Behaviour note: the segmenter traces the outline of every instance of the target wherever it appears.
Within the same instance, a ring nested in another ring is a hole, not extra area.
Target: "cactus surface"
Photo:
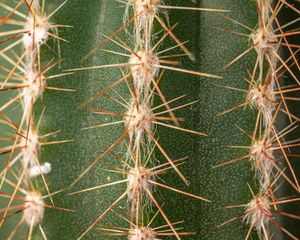
[[[183,1],[135,0],[128,1],[96,0],[44,0],[9,1],[0,2],[0,95],[1,132],[0,219],[0,239],[121,239],[136,240],[177,239],[298,239],[300,235],[299,226],[299,168],[297,160],[299,110],[297,104],[299,92],[298,33],[300,7],[298,1],[240,0]]]

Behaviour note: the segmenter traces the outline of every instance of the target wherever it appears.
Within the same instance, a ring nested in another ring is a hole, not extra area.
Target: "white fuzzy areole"
[[[41,175],[42,174],[47,174],[51,172],[51,164],[47,162],[42,165],[39,164],[39,159],[38,159],[40,147],[39,140],[39,136],[36,131],[31,128],[30,128],[27,134],[28,134],[27,139],[23,138],[20,145],[26,147],[22,149],[22,163],[24,167],[26,167],[29,176],[32,177],[36,177]]]
[[[129,133],[129,138],[135,149],[137,145],[143,143],[147,151],[150,150],[148,145],[152,142],[151,141],[150,137],[146,138],[145,132],[145,128],[146,129],[152,132],[154,127],[150,117],[154,115],[151,109],[148,105],[150,102],[148,104],[146,103],[137,104],[134,100],[132,103],[131,107],[127,113],[126,112],[125,123],[126,128],[130,130]]]
[[[29,169],[29,176],[31,177],[35,177],[39,176],[43,174],[43,175],[47,174],[51,172],[51,164],[47,162],[42,165],[37,166],[37,165],[34,166]]]
[[[26,49],[33,48],[35,49],[39,47],[47,42],[49,36],[48,32],[50,26],[45,17],[43,17],[36,15],[35,18],[31,16],[28,17],[27,20],[24,30],[25,32],[23,36],[23,44]]]
[[[269,217],[272,216],[269,198],[265,196],[258,196],[249,202],[246,206],[246,210],[247,214],[245,215],[244,220],[245,221],[249,224],[254,224],[254,226],[258,232],[259,233],[261,233],[263,227],[266,227],[270,220]]]
[[[157,14],[158,9],[158,5],[161,4],[161,0],[132,0],[137,14],[143,15],[154,16]]]
[[[25,198],[25,205],[24,209],[23,216],[26,222],[29,226],[33,225],[34,226],[39,223],[41,223],[44,216],[45,209],[44,204],[44,202],[41,194],[37,192],[28,192]]]
[[[27,140],[26,138],[22,138],[21,142],[21,146],[26,148],[23,148],[22,151],[22,161],[23,165],[28,167],[29,168],[37,164],[38,160],[39,146],[39,137],[37,133],[32,129],[30,128],[27,134]]]
[[[155,17],[158,13],[159,9],[158,5],[161,4],[161,0],[133,0],[133,5],[136,13],[138,17],[137,16],[136,22],[139,27],[136,30],[138,35],[140,34],[139,31],[144,32],[144,37],[150,39],[152,38],[153,22]]]
[[[142,94],[142,90],[144,90],[144,94],[146,95],[148,94],[146,93],[151,91],[150,85],[152,81],[156,78],[159,72],[159,60],[158,58],[153,52],[149,51],[138,51],[135,56],[133,54],[129,60],[129,64],[131,64],[131,71],[135,87],[137,89],[138,93]]]
[[[137,192],[139,192],[141,197],[143,194],[144,198],[145,202],[147,202],[147,198],[146,200],[145,198],[147,195],[145,194],[144,196],[145,190],[152,192],[153,188],[153,186],[149,181],[149,180],[153,180],[154,176],[153,172],[150,170],[140,166],[141,167],[135,167],[129,170],[129,172],[127,178],[128,182],[127,185],[128,197],[129,201],[133,201],[137,196]]]
[[[36,71],[28,70],[25,77],[24,78],[24,84],[28,87],[24,87],[22,91],[23,95],[23,106],[24,112],[28,114],[27,115],[31,114],[32,107],[38,97],[43,93],[44,89],[43,87],[45,86],[44,76],[39,77]]]
[[[277,42],[272,29],[270,27],[269,29],[263,28],[259,28],[252,34],[251,35],[251,39],[252,39],[255,46],[255,49],[259,55],[266,54],[271,54],[275,51],[276,51],[278,46],[278,42]]]
[[[140,228],[136,228],[129,231],[129,233],[128,240],[155,240],[155,233],[151,228],[147,227],[142,227]]]
[[[263,187],[265,183],[265,181],[269,181],[269,176],[268,176],[272,171],[273,167],[275,163],[275,157],[273,153],[272,147],[272,143],[269,139],[265,140],[261,140],[255,140],[252,145],[250,149],[250,160],[252,163],[255,170],[256,175],[260,181]]]
[[[253,87],[250,91],[248,98],[248,100],[250,103],[250,107],[258,109],[263,115],[267,126],[270,123],[272,118],[272,114],[275,109],[276,105],[276,98],[274,93],[273,92],[273,84],[266,85],[257,84],[253,86]]]
[[[162,5],[164,1],[160,0],[127,0],[128,2],[126,7],[125,14],[124,22],[128,21],[129,13],[129,6],[132,5],[136,16],[135,22],[136,28],[135,27],[136,33],[136,41],[137,45],[141,44],[145,44],[149,46],[149,44],[151,44],[153,32],[153,25],[154,19],[158,14],[160,5]]]
[[[127,113],[125,119],[126,125],[128,129],[134,129],[134,131],[140,132],[144,131],[144,128],[150,129],[152,128],[152,124],[150,118],[153,114],[151,108],[145,103],[137,104],[133,101],[132,104],[131,108]]]

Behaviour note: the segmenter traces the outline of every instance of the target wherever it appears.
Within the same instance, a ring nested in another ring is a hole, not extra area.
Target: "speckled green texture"
[[[183,68],[223,75],[223,80],[206,79],[167,71],[161,82],[161,87],[168,100],[187,93],[186,101],[200,100],[191,107],[178,111],[177,116],[186,118],[183,127],[207,133],[207,138],[195,136],[169,129],[158,127],[156,134],[161,144],[173,159],[188,156],[190,160],[181,168],[192,184],[186,188],[174,172],[164,175],[163,179],[171,186],[209,198],[213,203],[205,203],[165,190],[156,190],[155,195],[160,203],[164,203],[164,210],[172,221],[184,220],[185,231],[196,231],[197,235],[184,238],[194,240],[244,240],[248,227],[239,220],[220,228],[216,227],[241,213],[241,211],[224,210],[224,206],[247,203],[251,198],[247,183],[255,186],[250,164],[247,159],[223,168],[213,169],[213,166],[239,156],[247,154],[244,150],[229,149],[224,145],[249,145],[249,140],[234,124],[248,131],[253,130],[256,113],[248,109],[242,109],[223,116],[216,115],[242,102],[245,96],[243,94],[216,86],[216,84],[246,89],[248,84],[240,76],[246,76],[245,68],[252,69],[256,57],[253,51],[228,69],[222,71],[222,67],[251,45],[247,39],[224,32],[217,28],[233,29],[243,32],[244,30],[218,14],[172,10],[168,13],[171,24],[180,23],[173,32],[182,40],[189,40],[187,46],[195,55],[197,60],[194,64],[186,58],[181,60]],[[89,113],[87,108],[80,108],[80,104],[98,91],[108,86],[120,77],[120,71],[113,69],[105,69],[82,72],[50,82],[55,86],[77,89],[75,93],[46,91],[34,110],[38,115],[45,106],[45,112],[41,126],[41,133],[63,130],[55,139],[72,139],[73,143],[44,147],[41,156],[42,162],[51,162],[53,171],[46,177],[52,191],[64,189],[97,157],[123,133],[125,127],[121,126],[82,131],[82,127],[109,122],[116,118]],[[117,2],[110,0],[71,0],[55,17],[54,22],[71,25],[75,27],[63,31],[61,35],[69,40],[68,44],[62,43],[62,69],[120,62],[127,62],[126,58],[99,51],[84,63],[80,60],[103,39],[101,32],[108,35],[122,24],[124,10]],[[106,183],[115,180],[119,180],[122,176],[103,170],[120,165],[110,153],[74,187],[54,197],[57,206],[75,209],[76,213],[71,213],[47,210],[44,218],[43,225],[48,239],[70,240],[75,239],[125,190],[125,186],[112,187],[68,197],[66,193]],[[243,0],[203,0],[199,6],[203,7],[220,8],[230,10],[230,17],[244,23],[252,28],[256,26],[257,18],[255,1]],[[124,110],[111,101],[101,96],[92,106],[100,109],[114,111]],[[110,212],[98,226],[110,225],[128,227],[126,223]],[[165,2],[175,5],[196,6],[189,1],[170,0]],[[110,237],[101,237],[96,234],[100,232],[94,229],[85,239],[113,239]],[[128,206],[124,200],[115,210],[126,215]],[[47,1],[47,9],[60,4],[60,0]],[[125,87],[119,86],[118,91],[124,98],[128,97]],[[124,146],[120,145],[112,152],[120,154],[124,153]],[[104,48],[120,51],[114,44],[108,43]],[[121,33],[121,38],[130,44],[133,40]],[[158,151],[155,157],[160,161],[165,161]],[[154,224],[165,224],[160,216]],[[257,239],[255,232],[250,239]],[[36,234],[36,240],[42,238]]]
[[[188,94],[186,101],[200,99],[199,103],[187,109],[179,111],[176,115],[185,117],[184,127],[208,133],[209,138],[201,138],[168,129],[158,128],[157,133],[161,143],[173,159],[189,156],[188,162],[182,169],[191,182],[190,188],[185,187],[173,172],[166,174],[163,178],[169,185],[207,197],[214,202],[210,204],[199,202],[193,199],[163,190],[155,191],[160,203],[165,203],[164,209],[171,221],[184,220],[184,226],[187,231],[196,231],[197,235],[187,239],[243,239],[247,230],[239,221],[219,229],[217,225],[235,216],[236,212],[226,212],[222,207],[230,204],[243,203],[248,200],[249,194],[246,183],[252,181],[253,174],[247,161],[222,169],[211,169],[214,165],[245,153],[224,148],[224,144],[247,144],[247,139],[235,128],[234,123],[251,129],[254,115],[247,111],[239,111],[224,117],[216,117],[218,113],[242,101],[243,96],[217,87],[213,83],[242,87],[246,86],[240,77],[245,66],[253,66],[253,56],[246,57],[228,71],[222,71],[221,67],[246,48],[247,41],[215,29],[226,27],[231,24],[215,14],[173,10],[169,12],[170,22],[180,22],[174,33],[183,40],[189,40],[188,47],[197,56],[197,63],[192,63],[187,59],[182,59],[182,66],[185,68],[221,74],[225,78],[221,80],[207,79],[169,72],[164,77],[161,84],[164,93],[168,99],[184,94]],[[59,130],[64,130],[57,138],[64,139],[73,139],[74,143],[43,147],[41,160],[51,162],[53,171],[46,177],[52,191],[60,190],[68,186],[82,170],[118,138],[123,131],[123,127],[109,127],[95,130],[79,131],[83,127],[109,121],[110,117],[91,114],[85,109],[80,108],[81,103],[96,92],[118,79],[120,72],[114,69],[101,70],[82,72],[62,79],[52,80],[53,85],[77,89],[76,93],[54,92],[46,91],[41,101],[36,107],[37,115],[45,105],[45,114],[41,125],[43,133]],[[101,33],[108,34],[121,25],[124,8],[119,7],[118,3],[108,0],[94,0],[87,3],[83,0],[73,0],[64,7],[55,18],[54,22],[72,25],[75,28],[64,30],[62,35],[69,40],[69,44],[62,44],[62,56],[65,60],[62,65],[62,70],[83,65],[87,66],[121,62],[127,59],[99,51],[86,62],[81,63],[82,57],[102,39]],[[75,239],[95,219],[125,190],[120,186],[95,191],[75,196],[65,196],[65,192],[54,197],[56,205],[77,210],[74,214],[52,210],[47,210],[44,218],[43,225],[48,239]],[[100,164],[89,172],[71,191],[77,190],[105,183],[114,179],[121,179],[118,175],[101,170],[117,164],[112,155],[108,155]],[[212,3],[204,0],[201,5],[205,7],[220,7],[231,10],[231,17],[241,20],[247,19],[246,23],[254,27],[256,19],[254,4],[247,1],[227,1]],[[119,107],[105,98],[101,98],[93,105],[100,109],[115,110]],[[111,213],[101,221],[105,225],[124,226],[124,222]],[[55,7],[60,1],[56,0],[46,4],[49,9]],[[94,230],[86,239],[96,239],[97,231]],[[109,43],[106,48],[116,49],[114,45]],[[127,207],[125,200],[119,206]],[[127,212],[118,207],[117,212]],[[164,160],[157,152],[157,159]],[[158,218],[157,224],[165,222]],[[181,5],[193,5],[188,2]],[[171,2],[177,5],[177,0]]]
[[[226,149],[225,144],[247,144],[247,138],[233,125],[235,123],[247,129],[252,129],[255,114],[248,111],[238,111],[227,116],[217,117],[218,113],[239,103],[244,98],[240,94],[216,87],[214,83],[244,88],[246,84],[241,78],[240,74],[244,74],[245,67],[251,67],[254,61],[254,55],[248,55],[228,71],[221,70],[224,65],[245,49],[248,44],[247,40],[222,32],[215,28],[237,28],[217,14],[173,10],[169,12],[170,23],[180,22],[174,33],[183,40],[189,40],[188,47],[197,56],[197,62],[193,64],[187,59],[181,59],[182,67],[223,75],[225,79],[219,80],[207,79],[169,72],[167,72],[160,84],[168,100],[183,94],[188,94],[186,101],[200,99],[198,104],[178,112],[178,116],[185,117],[184,127],[208,133],[209,138],[201,138],[168,129],[158,128],[157,133],[161,143],[173,159],[189,156],[188,162],[182,169],[192,184],[187,189],[173,172],[162,177],[168,184],[210,198],[214,203],[203,203],[193,199],[163,190],[155,191],[160,203],[165,203],[164,209],[172,221],[184,220],[185,230],[196,231],[197,235],[187,239],[244,239],[247,229],[240,221],[218,229],[217,225],[235,216],[238,212],[228,212],[222,208],[227,205],[243,203],[249,201],[249,193],[246,183],[252,182],[253,174],[250,170],[250,164],[246,161],[221,169],[211,169],[214,165],[240,155],[245,152]],[[108,122],[105,116],[89,114],[78,107],[81,103],[100,89],[114,82],[120,75],[119,71],[112,69],[99,70],[77,73],[66,81],[61,79],[56,81],[67,87],[72,87],[78,90],[75,94],[55,93],[45,93],[42,105],[47,106],[43,123],[45,132],[60,129],[64,130],[64,137],[74,139],[74,143],[45,149],[42,158],[53,163],[53,171],[48,177],[54,190],[64,188],[92,161],[114,142],[123,131],[122,127],[110,127],[88,131],[79,131],[81,127]],[[102,39],[101,33],[108,34],[119,27],[122,23],[123,8],[118,8],[119,4],[109,1],[95,1],[87,5],[85,1],[72,1],[61,11],[55,21],[60,22],[67,20],[74,28],[63,33],[71,43],[63,45],[63,56],[67,60],[62,64],[63,69],[81,66],[88,66],[122,62],[127,59],[98,51],[90,60],[81,64],[81,58]],[[75,209],[77,213],[58,213],[54,211],[47,211],[44,224],[49,239],[74,239],[125,190],[121,187],[112,187],[76,196],[57,196],[57,204]],[[257,19],[254,3],[247,1],[227,1],[201,2],[203,7],[220,7],[231,10],[231,17],[240,20],[253,27]],[[112,156],[108,155],[73,188],[77,190],[108,182],[108,178],[120,179],[118,175],[101,170],[117,163]],[[117,108],[114,103],[101,97],[94,105],[100,109],[112,110]],[[124,226],[124,222],[110,214],[101,221],[105,225]],[[93,230],[88,239],[95,239],[97,231]],[[113,44],[108,44],[108,48],[117,49]],[[161,161],[166,161],[157,153],[157,158]],[[181,5],[193,5],[188,2]],[[124,201],[120,206],[126,206]],[[159,219],[160,224],[165,222]],[[123,33],[122,39],[126,39]],[[120,93],[126,94],[126,90]],[[123,211],[117,207],[117,211]]]

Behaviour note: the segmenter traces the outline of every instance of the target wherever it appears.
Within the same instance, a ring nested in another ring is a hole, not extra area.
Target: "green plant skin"
[[[214,84],[226,85],[246,89],[248,84],[241,79],[241,74],[246,76],[245,69],[252,69],[255,61],[255,52],[247,55],[227,70],[221,68],[251,45],[246,39],[224,32],[213,27],[243,30],[217,14],[173,10],[168,13],[171,25],[180,21],[174,32],[181,40],[190,40],[187,46],[196,56],[197,61],[193,63],[186,58],[181,60],[183,68],[222,75],[223,79],[218,80],[208,79],[170,72],[166,72],[160,86],[168,100],[183,94],[188,94],[186,101],[200,100],[194,106],[179,111],[177,115],[186,119],[182,127],[208,133],[208,137],[204,138],[158,127],[157,132],[161,144],[173,159],[188,156],[190,160],[181,168],[191,183],[187,188],[173,171],[162,178],[171,186],[209,198],[213,203],[205,203],[164,190],[156,190],[155,195],[160,203],[165,203],[164,210],[172,221],[184,220],[185,231],[196,231],[197,235],[185,237],[192,240],[241,240],[245,238],[249,226],[237,221],[220,228],[216,226],[242,213],[238,211],[226,211],[223,206],[247,203],[252,198],[246,183],[255,187],[254,174],[247,159],[223,168],[212,169],[213,166],[248,153],[243,150],[226,149],[224,145],[250,145],[249,139],[233,124],[240,126],[249,132],[254,128],[256,113],[248,109],[236,111],[227,115],[218,117],[217,114],[242,102],[245,97],[239,93],[218,87]],[[111,84],[120,77],[120,72],[114,69],[105,69],[77,73],[71,76],[53,80],[52,83],[61,87],[78,89],[76,93],[45,91],[43,97],[35,107],[37,115],[46,107],[41,127],[41,134],[63,129],[63,134],[56,136],[60,139],[73,139],[72,143],[44,147],[41,153],[41,162],[51,162],[53,170],[46,178],[52,192],[65,188],[97,157],[123,133],[124,127],[120,126],[81,131],[81,127],[110,122],[113,118],[89,113],[87,108],[80,108],[80,104],[100,90]],[[72,25],[75,28],[64,30],[61,35],[71,42],[67,44],[62,43],[62,70],[82,66],[89,66],[120,62],[125,62],[126,58],[99,51],[84,63],[81,62],[83,56],[103,40],[101,33],[109,34],[121,26],[124,9],[118,7],[119,3],[109,0],[88,0],[71,0],[55,17],[54,22]],[[114,165],[120,166],[112,155],[108,155],[95,167],[74,187],[54,197],[55,205],[76,210],[75,213],[46,210],[43,224],[48,240],[57,239],[66,240],[75,239],[125,190],[124,186],[115,186],[73,196],[64,195],[67,193],[121,179],[119,175],[103,171]],[[201,1],[200,7],[220,8],[230,10],[230,17],[253,27],[257,24],[257,15],[254,1],[242,0]],[[102,96],[92,105],[96,108],[117,111],[124,110]],[[99,226],[110,225],[128,227],[126,223],[111,212],[101,221]],[[115,210],[127,216],[127,204],[124,200]],[[85,239],[112,239],[112,237],[99,237],[94,229]],[[52,0],[46,4],[50,7],[60,4],[60,0]],[[129,97],[124,87],[117,88],[124,97]],[[160,216],[156,221],[157,226],[166,224]],[[119,50],[115,45],[109,43],[104,48]],[[159,161],[166,162],[157,150],[156,156]],[[119,146],[114,152],[124,152],[124,146]],[[188,1],[179,4],[186,6],[193,5]],[[169,0],[169,4],[178,4],[177,0]],[[251,239],[257,239],[256,233],[252,233]],[[41,239],[40,235],[36,234],[35,239]],[[126,36],[121,34],[123,41]]]
[[[247,202],[251,198],[246,183],[253,181],[253,173],[247,161],[222,169],[211,169],[216,164],[241,155],[244,151],[232,151],[223,147],[227,144],[249,144],[246,138],[232,123],[251,129],[254,124],[255,114],[248,111],[239,111],[223,117],[216,117],[217,114],[242,101],[242,96],[217,87],[213,83],[245,88],[246,84],[240,78],[241,69],[253,66],[255,54],[246,57],[228,71],[221,71],[222,67],[247,47],[247,42],[235,36],[221,32],[212,27],[228,27],[223,18],[214,14],[183,11],[169,11],[170,23],[179,21],[179,25],[173,32],[183,40],[190,40],[187,46],[196,56],[198,62],[192,63],[187,59],[182,60],[182,67],[224,75],[224,79],[218,80],[206,79],[168,71],[160,84],[168,100],[187,93],[189,98],[185,101],[201,99],[193,108],[181,110],[178,114],[186,119],[183,127],[209,133],[209,138],[202,138],[167,129],[158,128],[157,133],[161,143],[173,159],[189,156],[188,162],[182,169],[192,184],[187,189],[173,172],[163,177],[169,185],[210,198],[214,202],[209,204],[162,190],[155,193],[161,203],[165,203],[164,210],[172,221],[183,220],[186,231],[196,231],[197,235],[188,237],[188,239],[244,239],[248,228],[239,221],[219,229],[218,225],[236,216],[237,212],[226,212],[222,206]],[[74,139],[74,143],[45,149],[41,157],[47,161],[51,160],[54,170],[48,177],[55,190],[66,187],[84,168],[114,142],[123,131],[123,127],[111,127],[87,131],[78,131],[82,127],[107,122],[104,117],[89,114],[78,108],[81,103],[101,89],[111,84],[120,76],[117,70],[110,69],[100,70],[77,73],[66,81],[59,78],[59,82],[78,89],[77,93],[70,95],[62,93],[45,93],[43,103],[47,108],[43,125],[46,132],[58,129],[65,130],[64,137]],[[63,46],[63,57],[67,59],[61,68],[66,69],[80,66],[82,57],[102,40],[101,33],[108,34],[122,25],[123,8],[119,8],[117,3],[109,1],[95,1],[88,5],[83,1],[73,1],[60,12],[55,22],[65,22],[64,19],[68,19],[67,24],[75,26],[63,34],[71,42]],[[76,209],[74,214],[51,212],[46,212],[44,223],[49,239],[74,239],[95,219],[123,192],[124,188],[114,187],[74,196],[57,196],[57,204]],[[254,26],[257,20],[254,2],[234,0],[233,1],[215,1],[209,4],[204,2],[200,6],[228,9],[232,11],[232,18],[243,20],[247,18],[247,24]],[[115,175],[100,170],[117,163],[110,154],[74,187],[73,191],[106,183],[109,175],[113,181]],[[83,65],[87,66],[98,65],[125,61],[121,57],[99,51]],[[117,106],[103,97],[92,106],[113,111]],[[124,226],[124,223],[111,213],[101,221],[105,225]],[[161,161],[166,161],[157,153],[157,158]],[[87,239],[96,237],[90,234]],[[177,4],[177,0],[169,3]],[[181,3],[186,6],[191,3]],[[109,44],[115,50],[115,45]],[[161,218],[160,223],[165,224]],[[117,207],[118,212],[122,210]]]

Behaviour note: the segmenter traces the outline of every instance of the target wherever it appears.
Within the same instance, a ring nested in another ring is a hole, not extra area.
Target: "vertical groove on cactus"
[[[139,240],[178,239],[299,239],[299,234],[293,225],[299,218],[294,206],[299,202],[299,184],[295,150],[299,145],[297,130],[299,118],[292,102],[298,100],[299,80],[298,41],[292,42],[292,38],[298,35],[299,2],[284,0],[191,0],[185,1],[169,0],[32,0],[4,1],[0,4],[0,155],[2,164],[0,168],[0,239],[116,239]],[[57,139],[62,132],[65,140]],[[288,18],[282,21],[281,14]]]

